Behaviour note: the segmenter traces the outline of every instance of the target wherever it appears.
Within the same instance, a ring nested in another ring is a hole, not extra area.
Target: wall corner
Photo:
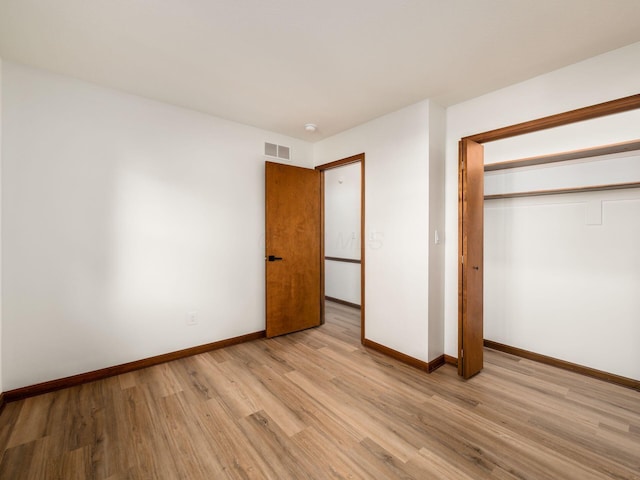
[[[429,292],[428,347],[428,356],[429,362],[444,355],[444,297],[445,221],[445,155],[446,133],[446,109],[430,100],[429,105],[429,269],[428,288]]]

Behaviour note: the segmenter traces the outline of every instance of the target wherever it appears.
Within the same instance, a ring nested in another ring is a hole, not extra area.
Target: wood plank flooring
[[[487,349],[484,372],[468,381],[458,379],[455,368],[446,365],[429,375],[359,345],[359,311],[329,302],[326,326],[290,335],[242,344],[92,383],[8,404],[0,417],[0,480],[38,479],[278,479],[556,479],[640,479],[640,392]]]

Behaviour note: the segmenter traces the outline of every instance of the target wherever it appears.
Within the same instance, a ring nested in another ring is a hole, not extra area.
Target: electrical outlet
[[[194,311],[192,311],[187,313],[186,320],[186,324],[189,326],[193,326],[198,324],[197,313]]]

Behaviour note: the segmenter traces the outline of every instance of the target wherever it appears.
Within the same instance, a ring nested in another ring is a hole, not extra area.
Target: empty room
[[[640,3],[636,0],[352,0],[316,2],[305,0],[0,0],[0,479],[416,479],[640,479]]]

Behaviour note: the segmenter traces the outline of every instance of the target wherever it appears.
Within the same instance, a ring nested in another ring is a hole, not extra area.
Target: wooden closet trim
[[[635,94],[630,96],[602,103],[565,112],[517,124],[469,136],[464,138],[480,144],[542,130],[600,117],[632,110],[640,108],[640,94]]]

